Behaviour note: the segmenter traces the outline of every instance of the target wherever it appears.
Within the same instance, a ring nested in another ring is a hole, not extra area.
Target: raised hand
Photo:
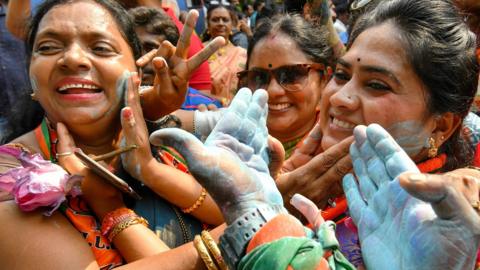
[[[356,177],[350,174],[344,178],[344,187],[351,215],[357,225],[362,248],[363,258],[368,269],[472,269],[478,245],[479,225],[478,215],[461,200],[450,184],[440,185],[444,188],[431,189],[420,188],[422,184],[415,182],[419,172],[415,164],[386,131],[378,125],[373,124],[368,127],[359,126],[354,129],[355,142],[350,150]],[[400,176],[415,195],[429,202],[424,202],[408,194],[399,184],[399,175],[405,172],[411,173]]]
[[[187,59],[187,54],[190,44],[190,39],[199,15],[196,10],[191,10],[187,16],[186,23],[180,36],[176,48],[169,41],[164,41],[159,48],[148,53],[137,60],[137,65],[141,67],[145,66],[148,62],[152,62],[156,74],[153,88],[147,89],[141,92],[143,110],[145,117],[150,120],[155,120],[163,116],[180,108],[184,101],[190,76],[193,72],[217,50],[224,45],[225,41],[222,37],[216,38],[203,49],[191,58]]]
[[[284,164],[282,168],[284,173],[280,174],[276,179],[277,185],[283,196],[285,203],[288,203],[293,194],[298,193],[303,195],[310,199],[320,208],[324,208],[329,198],[335,198],[343,193],[341,185],[341,178],[351,170],[352,166],[348,150],[353,138],[349,137],[345,139],[340,143],[330,148],[325,152],[317,154],[320,142],[320,135],[317,125],[308,136],[301,147],[295,151],[293,155]]]
[[[168,145],[174,147],[186,160],[190,171],[195,177],[208,191],[220,207],[227,224],[231,224],[235,219],[243,214],[262,206],[283,205],[282,198],[269,174],[268,163],[267,139],[268,135],[266,124],[268,95],[265,90],[256,90],[253,95],[249,89],[243,88],[237,93],[230,106],[209,136],[203,145],[195,136],[180,129],[164,129],[154,132],[149,139],[153,145]]]
[[[65,125],[58,123],[57,126],[58,141],[57,148],[58,153],[71,153],[71,154],[59,156],[58,159],[59,164],[67,170],[70,174],[81,175],[83,178],[81,185],[82,194],[88,204],[100,220],[108,212],[120,207],[124,206],[121,192],[112,185],[102,179],[85,166],[73,153],[76,147],[74,141]]]
[[[138,180],[143,182],[142,175],[142,165],[146,165],[155,160],[151,152],[150,144],[148,138],[148,131],[143,116],[140,104],[138,90],[140,82],[137,73],[132,73],[124,79],[123,83],[126,84],[125,101],[126,107],[121,110],[121,121],[123,133],[123,137],[120,146],[125,147],[128,145],[135,145],[138,147],[131,151],[122,154],[121,157],[123,168],[125,168],[129,174]]]

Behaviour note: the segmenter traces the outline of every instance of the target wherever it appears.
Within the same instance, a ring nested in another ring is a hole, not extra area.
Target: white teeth
[[[291,106],[289,103],[281,103],[279,104],[268,104],[269,108],[269,109],[276,110],[282,110],[287,108]]]
[[[356,126],[347,122],[342,121],[335,118],[334,117],[332,123],[342,128],[351,129],[352,129]]]
[[[94,85],[88,84],[66,84],[68,85],[64,85],[59,88],[59,91],[62,91],[73,88],[93,89],[98,89],[98,87]]]

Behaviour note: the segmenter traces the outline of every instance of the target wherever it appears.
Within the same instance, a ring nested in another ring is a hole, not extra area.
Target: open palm
[[[253,95],[249,89],[244,88],[239,90],[225,114],[217,124],[203,145],[193,134],[191,134],[179,129],[164,129],[154,132],[149,139],[153,145],[168,145],[173,147],[186,159],[189,170],[192,174],[206,189],[219,206],[228,224],[243,214],[262,205],[282,205],[283,201],[268,170],[268,151],[267,144],[268,132],[266,127],[267,105],[268,94],[263,90],[257,90]]]
[[[426,202],[413,197],[400,186],[398,178],[401,173],[408,172],[419,173],[418,169],[413,162],[388,133],[378,125],[373,124],[368,127],[360,126],[354,130],[355,142],[351,147],[350,152],[354,165],[355,177],[350,174],[344,178],[344,187],[348,202],[351,215],[358,227],[364,260],[368,269],[472,269],[478,245],[478,232],[465,221],[465,216],[457,213],[459,209],[454,208],[458,199],[450,193],[433,201]],[[471,214],[476,215],[470,207]]]

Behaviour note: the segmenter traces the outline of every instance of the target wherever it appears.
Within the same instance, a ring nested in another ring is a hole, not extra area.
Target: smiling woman
[[[34,91],[36,97],[46,112],[47,117],[52,123],[65,122],[73,133],[82,136],[86,136],[92,128],[103,126],[114,122],[118,117],[117,113],[111,113],[120,110],[121,101],[124,93],[116,92],[123,73],[136,71],[133,52],[116,25],[114,20],[105,9],[92,9],[92,3],[83,3],[78,5],[77,9],[54,8],[44,16],[37,29],[33,29],[29,38],[30,42],[34,37],[30,65],[30,76],[36,87]],[[88,138],[88,140],[97,140],[102,137],[104,138],[104,134],[97,134],[98,138]]]
[[[9,226],[0,232],[3,241],[0,258],[4,267],[58,269],[98,267],[109,268],[169,249],[160,237],[172,247],[191,241],[192,236],[203,228],[202,222],[218,225],[222,220],[219,210],[211,198],[191,175],[158,162],[152,154],[147,134],[138,131],[133,127],[145,127],[138,96],[139,81],[135,59],[141,57],[141,47],[127,12],[116,2],[108,0],[47,0],[40,6],[32,19],[27,41],[29,56],[29,73],[35,97],[45,111],[45,118],[40,126],[0,148],[0,187],[15,195],[16,203],[20,205],[46,200],[41,206],[50,206],[45,189],[37,189],[38,185],[45,187],[55,183],[61,183],[60,189],[71,195],[77,195],[78,187],[71,189],[68,174],[81,176],[82,197],[55,198],[56,206],[63,201],[62,207],[45,220],[39,212],[21,213],[14,202],[1,200],[0,205],[0,219],[10,220]],[[187,86],[187,78],[219,45],[218,40],[187,60],[188,42],[198,14],[191,12],[176,48],[172,45],[152,57],[155,72],[161,82],[162,92],[158,95],[159,83],[143,96],[143,103],[151,101],[149,93],[171,104],[181,103]],[[137,201],[129,200],[84,165],[73,153],[79,151],[96,156],[112,152],[119,154],[122,148],[134,149],[119,158],[106,155],[105,166],[133,186],[143,199]],[[36,241],[23,254],[38,254],[30,259],[19,262],[18,257],[8,251],[27,245],[26,241]],[[33,193],[28,196],[14,191],[24,182],[16,171],[28,172],[34,166],[35,174],[30,174],[24,187]],[[155,194],[149,187],[162,183],[167,193]],[[145,175],[140,165],[147,166],[157,173]],[[47,174],[55,167],[57,174]],[[129,238],[130,232],[135,236],[132,243]],[[146,218],[151,229],[144,227]],[[169,108],[161,108],[161,112],[169,112]],[[139,125],[134,125],[133,113]],[[158,62],[170,64],[159,67]],[[50,161],[63,167],[54,166]],[[110,223],[112,218],[118,223]]]

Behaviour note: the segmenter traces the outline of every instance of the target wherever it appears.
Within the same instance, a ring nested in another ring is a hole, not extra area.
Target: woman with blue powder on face
[[[39,243],[48,238],[61,250],[77,249],[88,252],[82,258],[93,259],[88,250],[90,244],[98,260],[88,261],[92,265],[118,265],[123,260],[111,247],[113,238],[109,240],[99,231],[101,222],[108,213],[127,206],[134,209],[139,215],[129,211],[113,213],[143,223],[140,215],[148,219],[151,227],[166,243],[155,237],[153,248],[147,248],[148,252],[165,250],[167,245],[176,246],[188,242],[194,231],[201,231],[205,223],[220,224],[223,220],[217,207],[211,198],[191,176],[156,161],[149,148],[140,146],[123,157],[123,165],[120,159],[111,157],[105,160],[109,167],[136,188],[144,199],[137,201],[125,200],[116,192],[108,192],[108,186],[102,185],[97,176],[80,162],[73,154],[73,149],[78,148],[87,154],[98,156],[131,145],[129,139],[139,134],[128,133],[128,122],[121,123],[121,115],[125,118],[132,114],[127,110],[121,114],[121,109],[125,104],[125,93],[128,88],[137,89],[138,79],[135,59],[140,58],[140,45],[127,12],[113,1],[73,1],[51,0],[41,5],[32,21],[27,43],[30,55],[29,72],[33,87],[33,95],[47,113],[42,125],[2,147],[1,162],[2,180],[11,181],[10,173],[26,162],[31,165],[40,166],[50,160],[60,165],[72,175],[83,175],[83,197],[69,199],[61,209],[63,213],[55,212],[50,219],[43,221],[35,214],[20,216],[10,198],[0,203],[7,220],[9,215],[25,217],[20,223],[12,222],[11,226],[26,233],[16,235],[18,243],[29,240]],[[192,12],[176,49],[171,44],[163,45],[153,61],[154,68],[161,81],[149,91],[162,91],[157,96],[169,105],[162,108],[162,103],[157,103],[163,113],[170,112],[169,107],[182,102],[190,73],[223,43],[218,39],[194,57],[187,59],[188,41],[194,26],[197,14]],[[165,167],[156,171],[154,184],[170,185],[170,192],[160,197],[149,189],[149,179],[134,165],[143,162],[156,167]],[[46,227],[56,223],[61,224],[60,234],[52,237]],[[122,256],[127,262],[137,257],[136,249],[128,249]],[[45,235],[35,241],[27,232],[36,228]],[[36,175],[56,181],[55,177],[41,170]],[[69,260],[63,261],[43,260],[44,264],[54,263],[60,267]],[[28,162],[27,156],[36,154],[35,162]],[[142,102],[148,101],[150,92],[142,96]],[[76,242],[81,231],[86,239]],[[2,253],[2,258],[16,258],[6,253]],[[92,210],[87,216],[86,207],[87,202]],[[140,251],[145,245],[137,245]],[[105,226],[106,232],[112,226]],[[146,60],[141,58],[137,64]]]

